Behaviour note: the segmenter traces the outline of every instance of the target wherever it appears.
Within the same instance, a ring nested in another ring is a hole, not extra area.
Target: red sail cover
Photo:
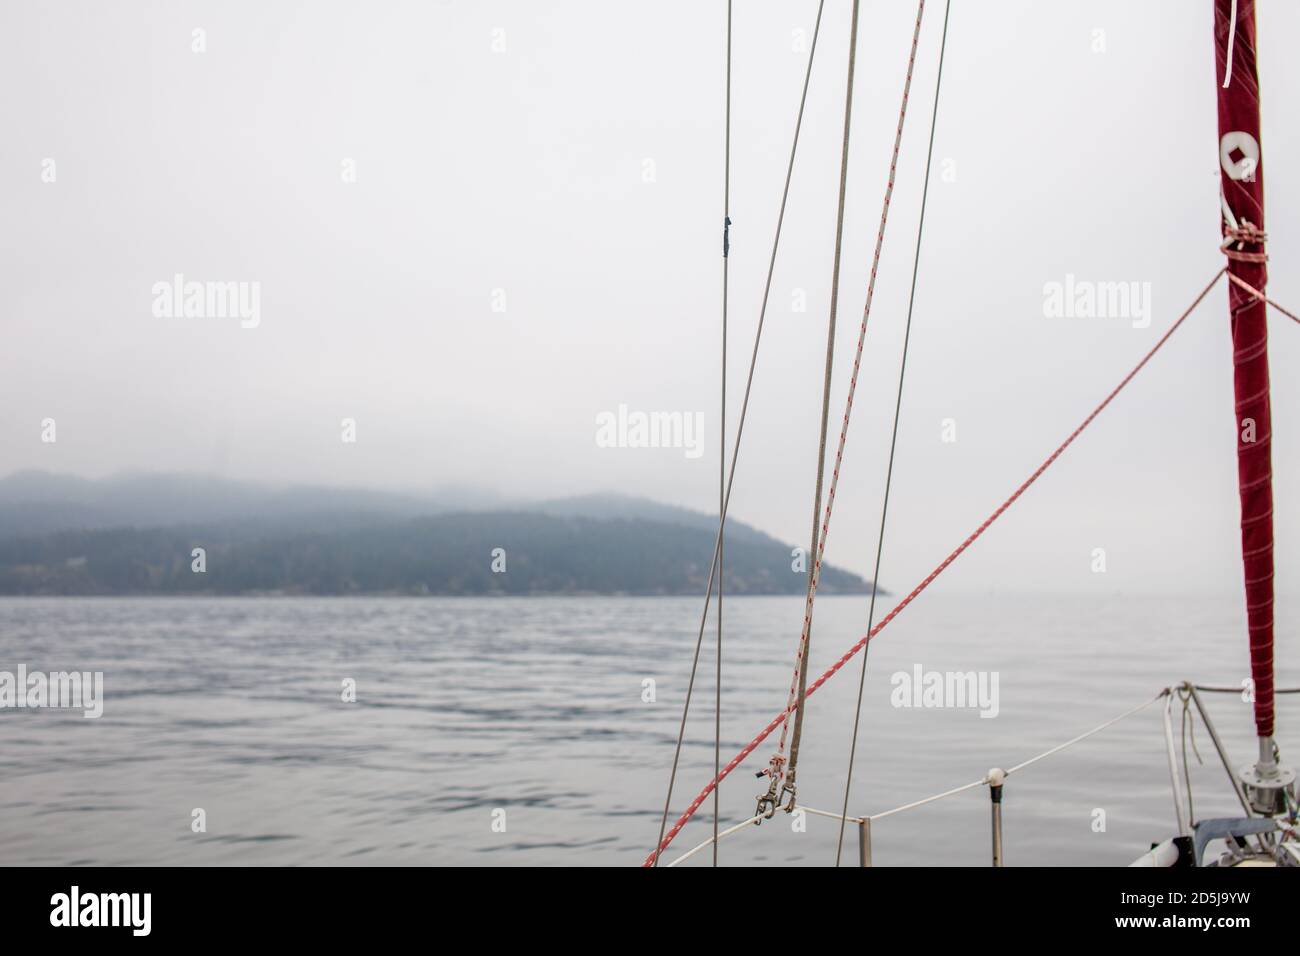
[[[1234,283],[1228,285],[1234,355],[1234,381],[1242,547],[1257,734],[1271,737],[1274,726],[1273,633],[1273,555],[1271,455],[1271,421],[1265,304]],[[1223,227],[1229,272],[1260,291],[1265,290],[1267,275],[1264,252],[1264,198],[1259,109],[1254,0],[1215,0],[1215,31],[1222,196],[1225,204]]]

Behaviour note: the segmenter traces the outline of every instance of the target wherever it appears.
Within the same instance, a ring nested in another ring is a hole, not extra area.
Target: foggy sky
[[[195,471],[256,480],[409,489],[459,483],[526,498],[611,490],[710,511],[717,503],[725,4],[721,2],[472,2],[468,3],[6,3],[0,10],[0,202],[1,472],[37,468],[95,476],[130,470]],[[906,589],[974,528],[1105,396],[1221,265],[1212,15],[1210,2],[953,2],[882,581]],[[1098,592],[1241,588],[1227,294],[1221,285],[1156,360],[939,586]],[[830,280],[850,2],[828,0],[731,513],[793,543],[808,538]],[[729,426],[734,434],[804,67],[795,31],[811,32],[816,1],[741,0],[735,16]],[[914,245],[943,4],[929,3],[828,558],[862,573],[871,569]],[[863,3],[831,429],[835,440],[864,297],[916,6],[906,0]],[[1288,41],[1300,33],[1300,6],[1266,1],[1260,11],[1264,171],[1274,296],[1294,308],[1300,142],[1293,116],[1300,71]],[[1292,589],[1300,547],[1297,487],[1300,329],[1276,314],[1271,321],[1278,589]],[[180,273],[190,280],[260,282],[260,323],[154,316],[152,287]],[[596,417],[619,408],[703,413],[705,452],[597,447]],[[1151,283],[1152,321],[1045,317],[1044,283],[1086,280]],[[341,419],[356,419],[356,444],[340,441]],[[44,418],[57,420],[57,443],[40,442]],[[1093,549],[1106,549],[1107,574],[1091,572]],[[943,420],[956,421],[957,442],[940,441]]]

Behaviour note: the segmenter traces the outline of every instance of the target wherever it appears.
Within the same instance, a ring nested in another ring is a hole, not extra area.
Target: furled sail
[[[1272,432],[1267,347],[1266,306],[1262,299],[1235,281],[1228,284],[1234,354],[1234,382],[1242,545],[1256,726],[1259,738],[1271,738],[1274,725],[1273,632],[1273,508],[1270,441]],[[1256,50],[1255,0],[1215,0],[1215,31],[1224,248],[1229,275],[1262,293],[1267,283],[1263,205],[1264,200]]]

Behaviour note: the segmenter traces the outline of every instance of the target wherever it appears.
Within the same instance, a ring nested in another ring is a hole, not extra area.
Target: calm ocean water
[[[71,711],[0,710],[0,864],[315,864],[634,865],[656,839],[701,600],[695,598],[375,599],[11,599],[0,601],[0,670],[103,670],[105,713],[96,721]],[[1115,716],[1178,679],[1237,684],[1248,672],[1243,613],[1236,598],[958,597],[937,591],[907,610],[872,647],[851,812],[875,812],[979,778],[990,766],[1014,764]],[[1159,704],[1009,779],[1004,810],[1007,864],[1124,864],[1173,831],[1173,816]],[[724,762],[783,706],[802,609],[801,598],[730,598],[726,605],[723,708]],[[873,852],[877,865],[988,865],[988,797],[983,788],[876,823]],[[799,776],[801,803],[827,809],[840,807],[858,674],[857,659],[810,700]],[[997,672],[1000,713],[986,720],[974,710],[894,708],[889,675],[919,665],[928,670]],[[722,863],[833,863],[837,823],[809,816],[805,833],[782,816],[722,842]],[[713,661],[707,652],[673,806],[681,809],[710,776],[713,758]],[[819,599],[810,672],[819,673],[857,638],[866,616],[862,597]],[[1206,763],[1192,768],[1197,817],[1231,813],[1235,804],[1203,728],[1195,737]],[[1212,695],[1208,705],[1237,763],[1254,759],[1250,708],[1236,696]],[[722,786],[723,825],[751,815],[769,743]],[[1278,618],[1279,683],[1300,684],[1294,623]],[[1279,701],[1278,737],[1300,747],[1300,702],[1295,694]],[[710,802],[665,859],[708,837]],[[191,832],[192,809],[206,811],[206,833]],[[346,678],[356,680],[357,703],[340,700]],[[642,702],[646,679],[656,682],[656,702]],[[1096,808],[1105,811],[1106,831],[1093,831]]]

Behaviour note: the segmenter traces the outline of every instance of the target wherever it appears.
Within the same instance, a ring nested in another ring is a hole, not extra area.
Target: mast
[[[1256,728],[1260,743],[1260,770],[1274,763],[1273,587],[1273,556],[1271,446],[1271,419],[1265,302],[1234,282],[1228,284],[1234,357],[1234,384],[1242,548]],[[1263,187],[1254,0],[1215,0],[1215,36],[1224,247],[1229,275],[1262,292],[1267,284]]]

